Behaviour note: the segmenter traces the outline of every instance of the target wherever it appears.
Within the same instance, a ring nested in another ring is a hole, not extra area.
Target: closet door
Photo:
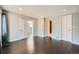
[[[62,16],[62,40],[63,40],[67,41],[72,42],[72,15],[64,15],[66,16]]]

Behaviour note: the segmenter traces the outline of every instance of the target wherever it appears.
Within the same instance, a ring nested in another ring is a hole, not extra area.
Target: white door
[[[62,40],[63,40],[67,41],[72,42],[72,15],[64,15],[66,16],[62,16]]]
[[[27,36],[29,37],[33,37],[33,21],[27,21]]]

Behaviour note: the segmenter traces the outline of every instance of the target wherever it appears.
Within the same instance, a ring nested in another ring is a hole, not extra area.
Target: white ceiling
[[[0,7],[2,7],[2,8],[8,11],[17,13],[28,16],[35,17],[49,17],[58,15],[62,15],[70,13],[77,12],[79,11],[79,6],[77,5],[4,5]],[[20,11],[17,9],[22,8],[22,10]],[[64,9],[65,9],[65,10],[64,11]]]

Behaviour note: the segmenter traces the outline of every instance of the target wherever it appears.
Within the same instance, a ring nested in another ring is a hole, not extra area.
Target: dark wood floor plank
[[[76,45],[66,41],[61,40],[57,40],[49,38],[35,37],[33,38],[25,39],[18,41],[12,42],[8,45],[10,46],[4,46],[1,48],[0,46],[0,53],[5,54],[78,54],[79,52],[79,45]]]

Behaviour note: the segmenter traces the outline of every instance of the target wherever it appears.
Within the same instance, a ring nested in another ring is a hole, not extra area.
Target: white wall
[[[52,21],[52,38],[55,39],[61,40],[61,16],[56,16],[58,17],[54,17]]]
[[[38,36],[38,29],[37,31],[38,27],[38,20],[36,19],[34,20],[33,21],[33,33],[34,31],[33,35],[35,36]]]
[[[37,22],[34,21],[37,19],[30,17],[21,15],[9,12],[8,13],[8,19],[9,23],[8,21],[9,25],[8,23],[9,27],[9,40],[10,42],[23,39],[26,38],[27,38],[27,22],[29,20],[33,20],[34,24],[34,26],[35,26]],[[34,27],[34,31],[34,35],[37,35],[35,33],[37,33],[36,30],[37,28]],[[26,24],[26,27],[24,27],[25,26]],[[24,29],[26,28],[26,30]],[[26,35],[25,33],[26,32]]]
[[[79,45],[79,13],[73,13],[72,16],[72,23],[71,21],[72,25],[72,43],[77,44]],[[61,24],[62,26],[61,21],[62,23],[61,19],[62,21],[61,17],[63,16],[59,16],[54,18],[53,17],[52,23],[53,21],[52,26],[52,32],[53,30],[52,34],[52,38],[55,39],[61,39],[62,35],[61,37],[61,29],[62,31],[61,27],[62,29]]]
[[[38,30],[38,36],[43,37],[44,37],[44,19],[43,18],[39,18],[38,21],[38,28],[37,26]]]
[[[78,44],[79,44],[79,13],[75,13],[74,15],[73,13],[73,43]]]

